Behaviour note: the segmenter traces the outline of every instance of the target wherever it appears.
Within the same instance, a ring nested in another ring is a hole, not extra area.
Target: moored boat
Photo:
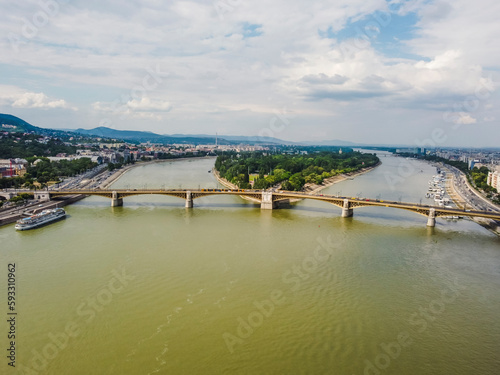
[[[56,208],[54,209],[48,209],[44,210],[40,213],[21,219],[16,222],[15,229],[20,231],[25,230],[33,229],[61,219],[65,217],[66,213],[64,209],[60,208]]]

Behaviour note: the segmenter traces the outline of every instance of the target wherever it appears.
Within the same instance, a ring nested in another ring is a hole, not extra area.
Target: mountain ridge
[[[63,137],[69,137],[77,135],[90,136],[127,141],[133,143],[141,143],[145,142],[171,144],[215,144],[216,140],[216,135],[200,134],[158,134],[150,131],[124,130],[115,129],[102,126],[90,129],[82,129],[84,128],[72,129],[67,128],[61,129],[42,128],[35,126],[18,117],[8,114],[0,114],[0,125],[12,126],[15,128],[7,127],[0,127],[5,131],[35,132],[39,134]],[[343,146],[350,147],[363,145],[348,141],[338,140],[328,140],[315,142],[311,141],[296,142],[288,141],[273,137],[222,135],[217,135],[217,142],[219,145],[240,144],[270,145],[311,146]]]

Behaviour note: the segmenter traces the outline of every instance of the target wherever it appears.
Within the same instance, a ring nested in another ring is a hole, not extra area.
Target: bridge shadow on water
[[[363,217],[375,219],[388,219],[397,220],[403,218],[419,217],[419,215],[403,211],[397,209],[372,207],[362,207],[354,210],[354,217]],[[324,207],[312,206],[294,203],[274,209],[273,212],[285,212],[312,213],[325,214],[335,216],[340,216],[341,212],[341,208],[331,205],[325,205]],[[167,202],[163,201],[130,201],[124,200],[123,209],[144,208],[142,207],[157,208],[185,208],[184,200],[178,200]],[[260,204],[247,202],[238,203],[234,202],[228,203],[213,201],[215,202],[197,202],[195,199],[193,210],[206,208],[211,209],[223,209],[228,208],[254,210],[260,208]],[[110,207],[110,203],[109,199],[101,200],[88,200],[84,199],[73,206],[98,207]]]
[[[327,227],[334,231],[353,232],[358,236],[373,235],[390,230],[393,236],[399,233],[408,235],[440,238],[444,236],[466,236],[477,233],[477,224],[467,220],[463,220],[456,222],[449,222],[439,218],[434,229],[426,226],[426,218],[417,214],[392,208],[364,207],[355,209],[353,217],[345,218],[341,217],[341,209],[333,205],[321,207],[298,204],[292,204],[272,210],[261,210],[260,205],[248,202],[237,203],[209,202],[196,203],[192,209],[186,209],[183,201],[162,202],[158,201],[152,202],[125,201],[122,207],[111,207],[108,199],[105,200],[83,200],[72,206],[76,208],[80,207],[86,209],[98,208],[97,212],[93,213],[94,217],[108,217],[111,208],[112,216],[125,217],[135,210],[150,211],[157,209],[166,213],[171,212],[174,216],[188,220],[195,216],[204,216],[212,211],[223,213],[226,209],[229,215],[234,215],[235,211],[241,211],[243,215],[240,219],[245,220],[245,215],[252,211],[262,217],[262,225],[266,227],[273,226],[273,220],[284,222],[304,221],[322,228]],[[67,218],[74,216],[67,214]]]
[[[402,218],[418,218],[422,216],[406,211],[404,211],[394,208],[366,207],[355,208],[353,216],[355,218],[357,217],[389,219],[398,220]],[[338,207],[332,205],[324,207],[317,207],[302,205],[290,205],[290,207],[278,208],[281,210],[286,210],[303,212],[320,213],[332,215],[340,215],[342,210]]]
[[[122,207],[122,209],[143,207],[158,208],[166,207],[167,208],[185,208],[185,205],[183,201],[179,200],[179,202],[141,202],[136,201],[130,202],[125,201]],[[232,208],[253,209],[260,208],[260,204],[240,203],[199,203],[199,204],[195,201],[193,209],[212,208]],[[109,200],[103,201],[97,201],[83,200],[72,206],[99,207],[111,207]]]
[[[260,210],[260,204],[230,203],[208,203],[196,204],[196,202],[193,208],[193,209],[200,208],[239,208],[254,209],[259,208]]]
[[[274,218],[287,221],[300,220],[314,220],[334,227],[349,228],[362,227],[367,225],[379,228],[395,228],[413,230],[420,227],[427,235],[435,235],[435,229],[427,228],[426,224],[427,218],[412,212],[400,210],[396,208],[368,207],[362,207],[354,209],[354,216],[349,218],[341,218],[341,208],[333,205],[317,206],[291,203],[273,210],[262,210],[261,214],[265,220],[267,226],[271,224],[266,221]],[[96,208],[112,208],[113,213],[119,216],[126,215],[127,210],[146,209],[150,210],[159,209],[174,210],[179,213],[184,212],[189,216],[195,214],[197,210],[204,211],[215,210],[219,211],[230,210],[233,215],[235,210],[244,212],[260,211],[260,203],[240,202],[194,201],[193,209],[186,209],[184,200],[160,201],[144,201],[124,200],[124,205],[120,207],[110,207],[110,201],[106,198],[101,199],[83,200],[76,203],[74,207]],[[448,222],[438,217],[436,224],[437,231],[452,232],[468,232],[477,227],[475,223],[468,223],[469,220],[462,220],[458,222]],[[330,223],[323,222],[328,219]],[[421,232],[420,228],[417,232]]]
[[[316,207],[306,206],[290,205],[290,207],[287,207],[279,208],[279,210],[301,211],[306,212],[313,212],[322,213],[333,214],[337,213],[340,214],[341,210],[339,207],[336,211],[334,208],[326,208]]]

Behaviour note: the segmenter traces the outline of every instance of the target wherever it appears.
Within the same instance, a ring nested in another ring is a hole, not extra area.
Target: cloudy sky
[[[455,1],[425,0],[337,0],[333,1],[275,0],[217,0],[213,1],[109,0],[26,0],[19,2],[0,0],[0,112],[16,115],[37,126],[57,128],[89,128],[104,126],[119,129],[147,130],[162,134],[215,134],[272,136],[292,141],[337,139],[369,143],[393,143],[428,146],[500,146],[500,51],[498,47],[500,4],[497,0]]]

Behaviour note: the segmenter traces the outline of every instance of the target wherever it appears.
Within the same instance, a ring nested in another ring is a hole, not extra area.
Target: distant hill
[[[215,137],[204,137],[188,136],[190,135],[176,137],[167,135],[162,135],[146,131],[138,131],[120,130],[103,127],[98,127],[93,129],[82,129],[80,128],[72,131],[80,134],[91,135],[110,138],[117,138],[132,142],[138,142],[140,143],[145,142],[169,144],[177,143],[178,144],[215,144]],[[218,144],[230,144],[229,142],[223,139],[219,139]]]
[[[57,129],[43,128],[34,126],[23,120],[15,116],[7,114],[0,114],[0,131],[16,132],[31,133],[35,133],[40,135],[53,137],[62,139],[63,140],[67,140],[72,137],[95,138],[95,136],[91,136],[83,134],[78,134],[71,130],[67,129]],[[120,137],[117,139],[121,141]],[[102,136],[100,137],[107,138]]]
[[[136,131],[120,130],[103,127],[98,127],[93,129],[77,129],[72,131],[82,134],[91,135],[114,138],[119,138],[133,142],[145,142],[174,144],[215,144],[216,140],[214,135],[200,134],[191,135],[185,134],[162,135],[147,131]],[[281,140],[276,138],[269,137],[247,136],[236,136],[220,135],[216,138],[219,145],[239,144],[263,144],[292,145],[296,143]]]
[[[105,127],[100,127],[92,129],[77,129],[72,131],[84,134],[112,138],[120,138],[129,141],[136,142],[168,143],[169,144],[175,143],[179,144],[183,143],[188,144],[215,144],[215,139],[214,135],[200,134],[182,134],[162,135],[146,131],[130,131],[113,129]],[[218,135],[217,140],[219,145],[236,144],[276,145],[298,145],[338,146],[355,146],[360,144],[339,140],[314,142],[295,142],[287,141],[272,137],[245,136]]]
[[[42,128],[38,128],[15,116],[7,114],[0,114],[0,128],[2,131],[17,132],[37,132],[43,130]]]
[[[287,141],[272,137],[260,136],[240,136],[222,135],[218,135],[218,139],[226,140],[237,144],[241,143],[250,144],[269,144],[290,145],[294,145],[299,144],[295,142]],[[200,134],[191,135],[181,134],[168,135],[168,136],[177,138],[182,137],[195,137],[210,138],[214,138],[214,135]]]
[[[43,135],[64,138],[81,135],[91,138],[97,137],[137,143],[146,142],[168,144],[215,144],[215,135],[199,134],[192,135],[184,134],[162,135],[147,131],[141,131],[121,130],[104,127],[98,127],[91,129],[50,129],[34,126],[23,120],[15,116],[7,114],[0,114],[0,130],[12,132],[32,132]],[[272,137],[218,135],[217,139],[218,145],[240,144],[273,145],[337,146],[350,147],[363,145],[341,140],[331,140],[315,142],[295,142],[287,141]]]
[[[343,146],[348,147],[359,146],[363,146],[363,144],[359,143],[355,143],[347,141],[339,140],[324,140],[326,141],[308,142],[310,141],[300,143],[304,145],[315,146]]]

